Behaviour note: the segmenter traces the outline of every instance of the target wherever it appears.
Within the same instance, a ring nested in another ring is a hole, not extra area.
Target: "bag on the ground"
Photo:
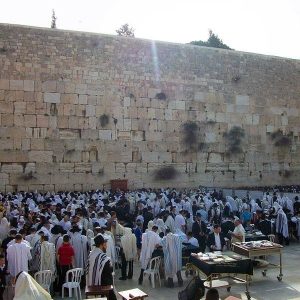
[[[186,288],[178,293],[178,300],[200,300],[205,294],[205,292],[204,281],[201,280],[199,276],[195,276],[188,284]]]

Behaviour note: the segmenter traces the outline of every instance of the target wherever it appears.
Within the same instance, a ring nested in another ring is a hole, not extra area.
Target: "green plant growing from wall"
[[[100,123],[101,127],[105,127],[109,122],[109,116],[105,114],[102,114],[99,118]]]
[[[190,149],[188,150],[197,151],[198,149],[198,135],[199,127],[196,122],[188,121],[182,125],[183,133],[182,143],[187,147]]]
[[[178,171],[172,166],[164,166],[166,167],[162,167],[155,171],[154,172],[154,179],[157,180],[170,180],[175,179],[178,175]]]
[[[284,135],[282,131],[283,130],[278,129],[278,130],[274,132],[271,134],[271,138],[273,142],[274,146],[279,147],[290,147],[292,143],[292,141],[289,135],[291,135],[292,134],[286,135]]]
[[[245,132],[244,129],[238,126],[233,126],[229,131],[224,134],[224,136],[227,142],[228,146],[228,148],[226,152],[228,154],[238,154],[243,152],[242,144],[245,136]]]

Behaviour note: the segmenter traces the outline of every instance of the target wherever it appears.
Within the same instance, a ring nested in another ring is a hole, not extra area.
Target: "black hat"
[[[94,246],[98,247],[98,246],[103,244],[107,242],[107,239],[103,239],[105,238],[100,234],[98,235],[94,238]]]

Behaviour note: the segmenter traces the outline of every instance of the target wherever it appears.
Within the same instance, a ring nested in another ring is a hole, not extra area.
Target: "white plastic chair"
[[[81,297],[81,293],[80,284],[81,278],[83,274],[83,269],[81,268],[75,268],[68,271],[67,270],[66,277],[66,282],[63,284],[62,289],[62,298],[64,298],[64,290],[66,287],[69,291],[69,298],[73,297],[72,296],[72,289],[74,289],[74,291],[76,299],[82,299]]]
[[[268,234],[269,241],[273,243],[275,242],[275,235],[274,234],[270,234],[269,236]]]
[[[148,268],[144,271],[144,275],[146,274],[151,276],[152,287],[155,288],[155,275],[157,275],[160,286],[161,286],[161,283],[159,269],[161,261],[161,257],[156,257],[151,259],[148,265]]]
[[[34,278],[44,289],[50,293],[50,288],[52,283],[52,279],[53,273],[51,270],[42,270],[44,271],[39,271],[34,274]]]

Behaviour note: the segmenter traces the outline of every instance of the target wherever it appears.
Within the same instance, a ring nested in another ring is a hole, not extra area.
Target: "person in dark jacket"
[[[206,244],[206,238],[208,231],[208,230],[205,223],[201,220],[201,215],[199,214],[197,214],[195,218],[195,221],[192,226],[192,231],[193,237],[194,237],[198,240],[199,246],[201,252],[205,252]]]
[[[223,233],[221,233],[221,227],[219,224],[215,224],[214,227],[214,232],[209,234],[208,237],[207,241],[207,245],[210,251],[222,251],[226,243],[225,241],[225,237]]]
[[[0,300],[2,300],[4,299],[3,296],[6,285],[6,275],[8,275],[7,266],[6,268],[5,262],[5,258],[3,254],[1,254],[0,257]]]

